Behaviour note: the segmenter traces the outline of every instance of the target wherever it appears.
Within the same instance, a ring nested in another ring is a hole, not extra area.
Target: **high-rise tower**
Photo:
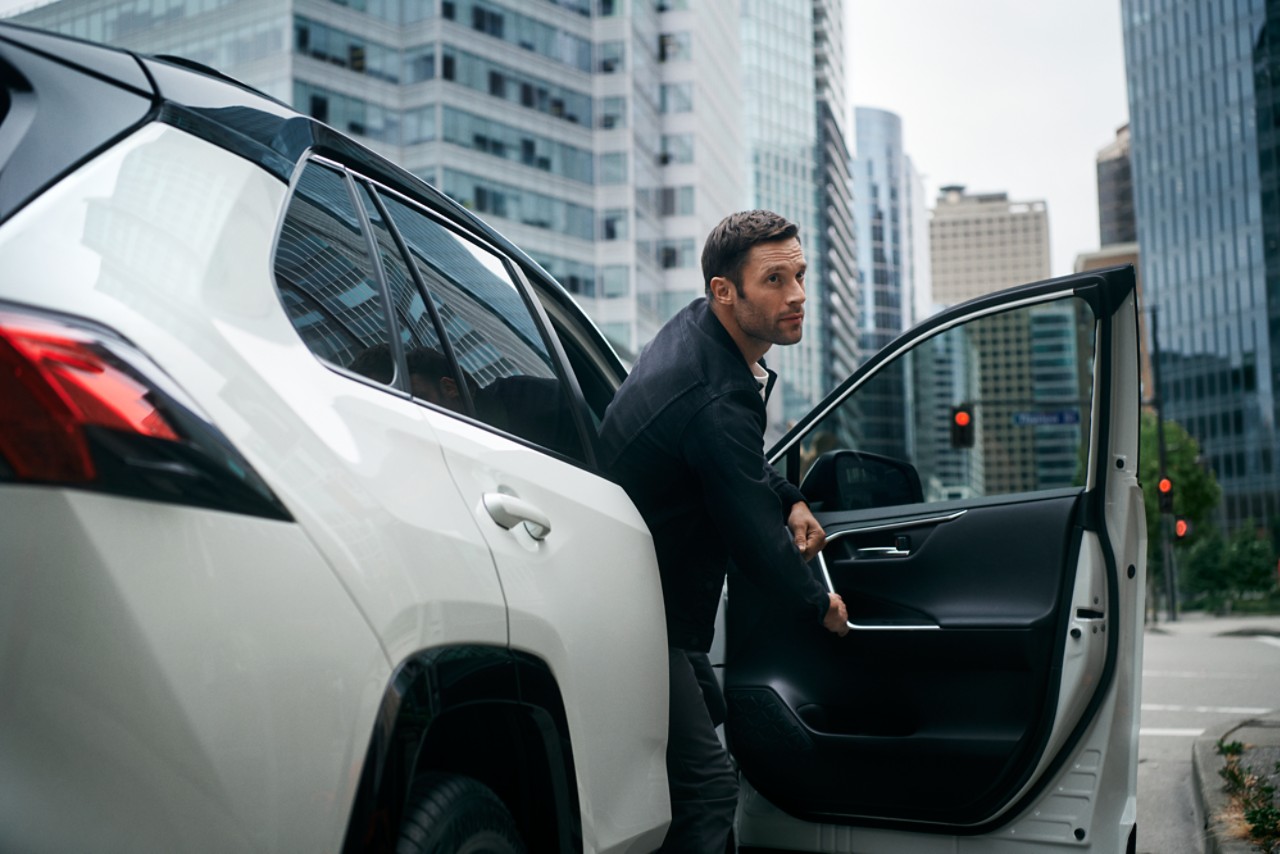
[[[1203,463],[1211,468],[1223,490],[1222,520],[1229,529],[1245,522],[1270,523],[1280,516],[1280,436],[1277,432],[1277,359],[1279,275],[1273,274],[1276,237],[1274,99],[1276,4],[1258,0],[1229,4],[1194,3],[1187,0],[1122,0],[1122,9],[1132,142],[1134,191],[1145,300],[1159,334],[1157,365],[1164,416],[1181,424],[1199,443]]]

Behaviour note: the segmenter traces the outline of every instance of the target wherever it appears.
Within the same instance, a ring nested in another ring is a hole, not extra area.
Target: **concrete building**
[[[985,494],[1009,493],[1071,485],[1077,475],[1078,455],[1083,425],[1082,402],[1087,396],[1087,378],[1081,371],[1078,306],[1057,303],[992,317],[975,326],[973,346],[977,353],[977,400],[961,401],[973,404],[983,453],[981,469]],[[1006,193],[967,194],[962,186],[943,186],[930,223],[931,271],[934,300],[949,306],[1005,288],[1050,277],[1047,207],[1043,201],[1010,201]]]
[[[821,256],[821,315],[822,367],[825,375],[820,393],[828,392],[850,375],[867,355],[860,342],[858,259],[854,192],[850,167],[852,136],[849,120],[844,24],[846,19],[844,0],[814,0],[815,82],[818,129],[818,179],[816,183],[819,233],[810,250]]]
[[[1050,277],[1050,262],[1047,205],[1042,201],[1010,201],[1005,193],[967,194],[963,186],[942,186],[930,223],[930,254],[933,295],[936,302],[951,305],[1008,287]]]
[[[1229,530],[1250,521],[1272,525],[1280,516],[1280,434],[1277,429],[1280,370],[1280,282],[1276,194],[1275,77],[1280,8],[1263,0],[1245,0],[1232,4],[1199,4],[1176,0],[1121,0],[1132,145],[1134,194],[1147,313],[1158,312],[1160,394],[1166,419],[1178,422],[1199,442],[1202,462],[1211,468],[1223,490],[1220,522]]]
[[[1096,157],[1100,246],[1137,242],[1136,221],[1134,213],[1130,135],[1129,126],[1125,125],[1117,130],[1116,139],[1101,150]]]

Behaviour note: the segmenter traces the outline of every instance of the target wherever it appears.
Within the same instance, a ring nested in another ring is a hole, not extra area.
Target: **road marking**
[[[1218,714],[1262,715],[1271,712],[1271,708],[1253,707],[1226,707],[1204,706],[1192,706],[1157,704],[1142,704],[1141,711],[1146,712],[1186,712]]]
[[[1140,736],[1170,736],[1193,737],[1202,735],[1205,729],[1155,728],[1140,728],[1139,732]]]
[[[1201,680],[1206,679],[1232,679],[1244,681],[1252,681],[1255,677],[1249,674],[1235,673],[1209,672],[1143,670],[1143,677],[1186,678]]]
[[[1280,638],[1262,636],[1258,636],[1254,638],[1263,643],[1278,647],[1280,647]]]

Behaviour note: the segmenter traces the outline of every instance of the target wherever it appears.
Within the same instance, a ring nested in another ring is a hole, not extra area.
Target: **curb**
[[[1240,730],[1252,727],[1271,729],[1277,726],[1276,718],[1269,719],[1248,719],[1235,722],[1216,732],[1196,739],[1192,751],[1193,785],[1198,822],[1204,830],[1203,838],[1205,854],[1258,854],[1259,849],[1250,842],[1228,836],[1216,817],[1227,807],[1229,799],[1218,771],[1226,765],[1216,751],[1216,745],[1221,740],[1231,740],[1230,736]]]

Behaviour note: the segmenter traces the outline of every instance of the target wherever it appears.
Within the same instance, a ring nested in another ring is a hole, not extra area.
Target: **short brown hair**
[[[711,232],[705,241],[702,258],[705,292],[710,293],[712,279],[721,276],[733,282],[739,294],[743,295],[743,284],[740,279],[742,268],[751,249],[757,244],[795,239],[799,240],[798,225],[771,211],[757,209],[732,214],[724,218]]]

